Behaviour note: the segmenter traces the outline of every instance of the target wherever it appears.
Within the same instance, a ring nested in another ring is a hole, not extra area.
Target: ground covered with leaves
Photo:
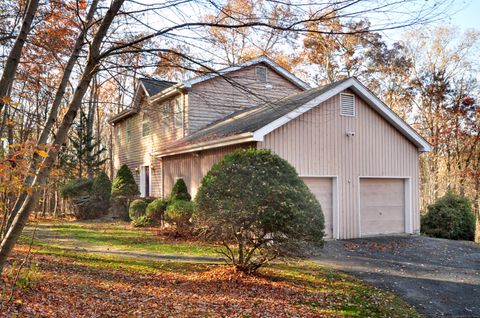
[[[48,246],[44,243],[33,245],[32,253],[27,262],[23,263],[28,253],[29,245],[25,243],[17,247],[7,269],[1,278],[0,317],[297,317],[418,317],[415,311],[394,295],[369,286],[354,278],[310,262],[284,264],[276,263],[261,269],[256,276],[246,276],[225,265],[154,260],[114,256],[98,253],[90,253]],[[17,283],[12,284],[19,271]],[[126,230],[118,227],[118,231]]]

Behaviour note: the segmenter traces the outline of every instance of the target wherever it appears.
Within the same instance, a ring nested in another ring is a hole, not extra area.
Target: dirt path
[[[194,256],[170,254],[162,254],[145,251],[135,251],[118,248],[113,246],[97,245],[79,240],[72,237],[59,234],[47,226],[43,225],[37,227],[35,231],[35,240],[47,245],[69,251],[108,255],[122,257],[152,260],[167,261],[207,263],[224,263],[224,261],[220,258],[204,256]],[[34,232],[34,226],[28,226],[23,230],[23,235],[31,237]]]

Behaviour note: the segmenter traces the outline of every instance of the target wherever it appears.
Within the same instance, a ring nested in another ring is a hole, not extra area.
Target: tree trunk
[[[10,52],[6,62],[2,76],[0,80],[0,112],[1,112],[5,104],[3,97],[7,96],[7,93],[11,86],[14,80],[17,69],[22,53],[23,48],[31,28],[32,23],[39,4],[39,0],[30,0],[26,10],[20,31]]]
[[[58,116],[58,112],[74,67],[80,55],[83,46],[87,31],[93,20],[94,16],[99,0],[93,0],[89,9],[84,27],[81,31],[77,38],[71,55],[68,60],[60,83],[57,89],[54,100],[44,127],[41,132],[36,145],[42,145],[47,143],[51,130],[55,123]],[[17,200],[11,214],[7,227],[9,227],[15,216],[22,205],[28,193],[23,192]],[[41,158],[35,152],[29,168],[31,172],[36,172],[39,159]],[[24,182],[27,186],[32,184],[33,180],[33,176],[27,176]]]
[[[44,183],[48,177],[58,153],[56,150],[65,142],[68,132],[71,127],[81,105],[86,92],[93,76],[97,70],[100,57],[100,47],[105,38],[114,18],[118,13],[125,0],[114,0],[105,15],[91,43],[86,65],[82,75],[74,93],[62,122],[52,143],[57,149],[50,149],[48,155],[44,160],[43,164],[33,181],[31,194],[27,195],[22,205],[9,228],[7,233],[0,246],[0,273],[1,275],[7,259],[24,228],[31,212],[38,199],[38,187]]]

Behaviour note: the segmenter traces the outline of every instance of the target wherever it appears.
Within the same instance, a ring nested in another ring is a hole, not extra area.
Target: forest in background
[[[59,194],[60,186],[75,178],[92,178],[101,170],[112,176],[111,154],[112,144],[111,127],[106,123],[109,117],[129,107],[139,77],[180,80],[265,54],[312,85],[322,85],[354,75],[432,144],[432,152],[421,155],[421,204],[422,210],[451,189],[469,198],[478,214],[480,210],[480,163],[479,66],[480,30],[460,30],[453,26],[436,26],[433,22],[455,9],[455,2],[433,1],[431,7],[413,0],[376,2],[370,0],[370,8],[357,7],[357,1],[350,0],[326,2],[321,5],[258,0],[202,1],[176,1],[152,2],[84,0],[22,1],[0,2],[0,68],[2,73],[0,111],[0,182],[1,232],[5,235],[18,211],[33,211],[42,215],[60,215],[68,212],[68,207]],[[395,27],[404,32],[400,41],[386,40],[382,31]],[[376,16],[388,11],[396,12],[395,16],[383,21]],[[24,42],[18,52],[18,38],[25,30]],[[30,28],[23,29],[30,15]]]

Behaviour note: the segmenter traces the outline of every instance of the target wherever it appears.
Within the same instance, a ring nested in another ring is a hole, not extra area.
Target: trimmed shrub
[[[145,216],[147,205],[147,203],[142,199],[137,199],[133,201],[132,201],[129,208],[129,216],[132,221],[134,221],[140,217]]]
[[[166,210],[165,216],[167,221],[174,223],[178,228],[183,228],[187,227],[190,223],[190,219],[194,211],[194,203],[190,201],[178,200],[176,201],[172,201],[168,206]]]
[[[306,257],[313,251],[312,247],[323,247],[324,227],[323,214],[319,203],[292,166],[285,160],[267,150],[242,149],[225,156],[222,161],[214,165],[210,171],[203,179],[196,198],[196,210],[194,218],[200,230],[215,241],[221,241],[225,247],[222,252],[238,270],[248,273],[253,273],[261,266],[272,259],[279,258],[285,259]]]
[[[148,204],[148,205],[146,209],[146,216],[154,220],[160,221],[163,220],[164,214],[166,210],[168,205],[168,201],[163,199],[157,199]]]
[[[421,232],[429,236],[456,240],[468,240],[473,241],[475,238],[475,233],[476,221],[470,201],[466,198],[458,195],[451,191],[449,191],[441,198],[427,208],[427,213],[422,217],[421,224]]]
[[[134,227],[144,227],[152,225],[153,221],[152,219],[145,215],[141,216],[140,216],[131,222]]]
[[[116,176],[112,184],[112,197],[125,197],[130,198],[140,194],[140,192],[135,180],[131,171],[127,165],[122,165],[118,171]]]
[[[138,187],[134,179],[133,175],[131,171],[127,165],[123,165],[118,171],[116,176],[112,183],[112,192],[111,194],[114,201],[111,208],[115,208],[117,214],[124,219],[128,220],[129,216],[129,206],[132,199],[136,196],[140,194]]]
[[[173,189],[172,190],[170,200],[173,201],[181,200],[190,201],[191,197],[189,193],[186,185],[183,179],[179,178],[174,185]]]

